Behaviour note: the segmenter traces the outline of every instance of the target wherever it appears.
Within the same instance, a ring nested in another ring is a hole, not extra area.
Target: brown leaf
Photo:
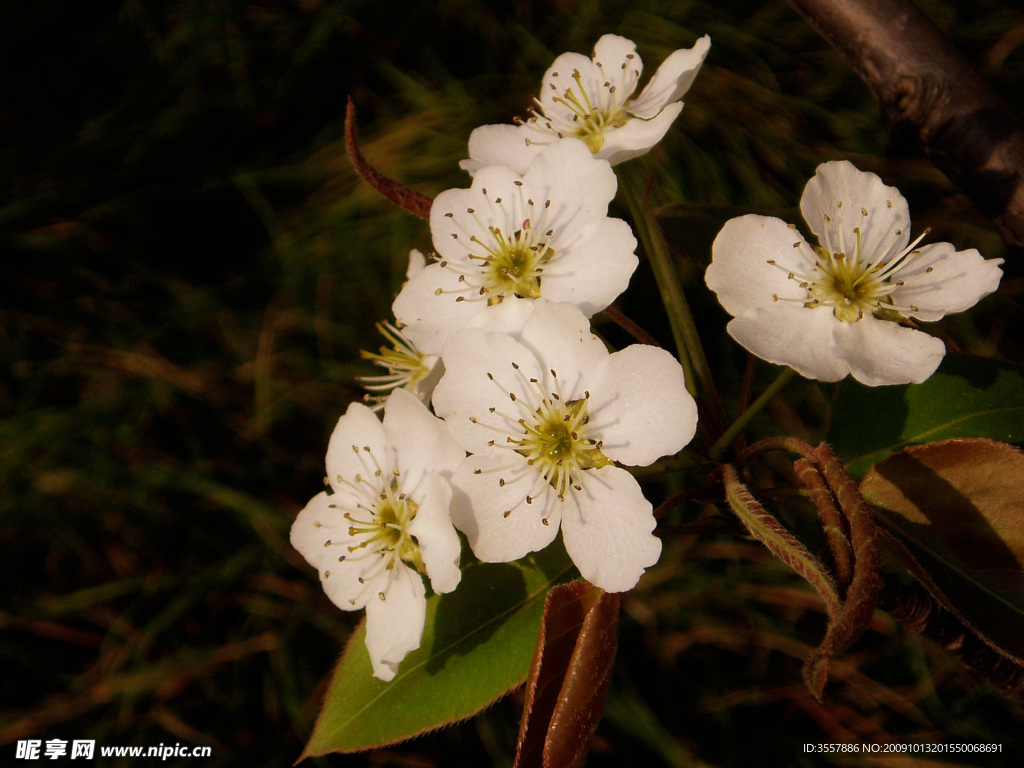
[[[1024,658],[1024,451],[1002,443],[981,439],[953,439],[904,449],[874,466],[861,483],[862,494],[877,510],[876,518],[902,546],[889,547],[920,580],[935,598],[994,648],[1019,662]]]
[[[617,645],[619,598],[617,594],[607,593],[586,582],[572,582],[552,589],[547,598],[536,649],[526,685],[526,696],[514,768],[574,768],[584,765],[594,732],[602,716]]]

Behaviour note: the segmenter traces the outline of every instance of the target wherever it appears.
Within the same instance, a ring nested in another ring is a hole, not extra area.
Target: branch
[[[1024,129],[1000,97],[951,44],[909,0],[790,0],[791,5],[844,57],[874,93],[890,131],[914,131],[925,155],[990,217],[1008,245],[1024,249]]]

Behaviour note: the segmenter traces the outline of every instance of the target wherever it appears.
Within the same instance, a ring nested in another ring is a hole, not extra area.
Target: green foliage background
[[[358,618],[335,610],[286,538],[294,515],[319,488],[329,430],[357,391],[358,349],[379,345],[372,323],[387,317],[411,247],[430,250],[427,226],[382,201],[353,175],[343,151],[342,124],[347,95],[358,106],[364,153],[379,169],[429,195],[469,182],[457,165],[472,127],[524,114],[547,66],[563,50],[587,52],[602,33],[615,31],[636,41],[650,73],[667,53],[709,32],[713,49],[670,136],[646,162],[659,179],[656,192],[728,403],[735,405],[745,358],[722,333],[725,317],[699,282],[711,239],[724,219],[751,210],[792,217],[801,189],[820,161],[844,157],[883,176],[908,196],[918,231],[1010,260],[1001,296],[941,330],[955,347],[1020,361],[1020,255],[1007,253],[984,217],[901,137],[888,137],[865,87],[785,2],[626,0],[372,2],[316,0],[210,1],[99,0],[95,2],[11,3],[0,11],[0,410],[0,550],[7,587],[0,608],[0,755],[12,756],[16,739],[90,738],[102,745],[210,744],[212,765],[289,765],[310,734],[329,671]],[[619,663],[591,765],[819,764],[801,745],[850,738],[1002,742],[1004,760],[1024,749],[1022,710],[971,678],[941,650],[882,619],[837,667],[824,706],[811,699],[800,679],[801,657],[819,640],[824,621],[816,598],[762,548],[741,540],[733,523],[693,504],[673,516],[661,565],[625,600]],[[992,0],[921,5],[1019,113],[1024,105],[1024,13]],[[515,696],[472,721],[383,752],[313,760],[322,765],[511,765],[518,715]],[[821,437],[836,387],[806,383],[795,388],[757,428]],[[670,339],[642,265],[624,307],[661,338]]]

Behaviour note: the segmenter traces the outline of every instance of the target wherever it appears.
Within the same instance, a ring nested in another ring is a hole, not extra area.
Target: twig
[[[892,132],[914,132],[925,155],[974,201],[980,210],[988,214],[1008,245],[1024,249],[1024,127],[990,85],[909,0],[790,0],[791,5],[843,56],[871,89],[881,108],[884,119]]]

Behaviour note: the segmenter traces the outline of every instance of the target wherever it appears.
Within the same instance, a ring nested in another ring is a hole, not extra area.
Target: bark
[[[975,205],[990,217],[1009,246],[1024,250],[1024,127],[989,84],[909,0],[790,0],[791,5],[846,59],[874,93],[890,131],[915,134],[925,155],[974,201]]]

